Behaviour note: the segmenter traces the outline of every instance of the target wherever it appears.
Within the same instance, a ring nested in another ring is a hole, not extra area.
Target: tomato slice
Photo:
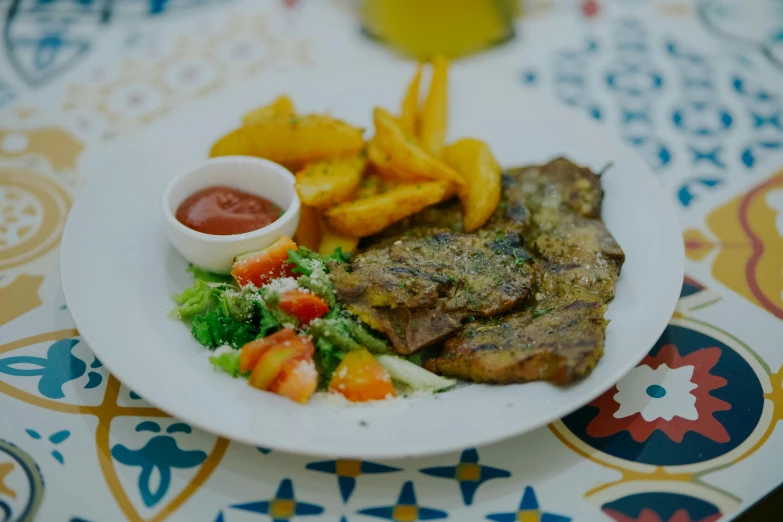
[[[314,319],[324,316],[329,311],[329,307],[321,297],[310,292],[299,290],[290,290],[280,294],[280,299],[279,306],[282,311],[297,318],[300,324],[304,325],[309,323]]]
[[[277,378],[285,363],[299,356],[298,350],[292,346],[274,345],[265,351],[252,371],[249,380],[249,384],[254,387],[263,390],[267,390],[272,382]]]
[[[300,403],[305,403],[316,390],[318,383],[318,375],[312,358],[302,356],[290,360],[284,363],[277,378],[270,385],[268,390]]]
[[[359,402],[374,400],[381,400],[395,395],[391,379],[387,372],[368,350],[350,351],[344,358],[333,374],[329,387],[330,392],[340,393],[350,401]]]
[[[298,249],[296,244],[290,237],[284,236],[263,250],[246,254],[235,259],[231,274],[241,287],[251,283],[257,287],[261,287],[276,278],[293,276],[294,265],[287,263],[288,251]]]
[[[317,386],[318,377],[313,365],[314,346],[309,338],[299,337],[293,329],[284,329],[263,339],[253,341],[243,346],[240,356],[240,372],[252,371],[248,383],[254,387],[275,392],[299,402],[306,402]],[[315,382],[313,385],[313,374]]]
[[[276,333],[261,339],[257,339],[246,344],[242,347],[240,355],[240,372],[245,373],[253,370],[261,357],[267,350],[273,346],[282,344],[287,341],[296,341],[298,337],[293,329],[288,328],[280,330]]]

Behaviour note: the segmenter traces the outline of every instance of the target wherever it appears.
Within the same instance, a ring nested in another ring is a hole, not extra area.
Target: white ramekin
[[[281,165],[264,159],[245,156],[225,156],[205,160],[180,173],[168,184],[163,193],[162,202],[166,232],[173,245],[188,261],[201,268],[218,273],[229,273],[235,256],[265,248],[282,236],[293,236],[297,228],[300,214],[300,202],[294,186],[295,179],[291,172]],[[193,230],[178,221],[175,216],[178,207],[188,197],[199,190],[218,185],[227,186],[267,198],[285,210],[281,217],[266,227],[245,233],[233,235],[212,235]]]

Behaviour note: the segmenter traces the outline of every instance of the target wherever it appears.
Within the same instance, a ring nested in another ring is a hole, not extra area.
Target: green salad
[[[192,336],[211,352],[209,362],[216,368],[234,377],[248,379],[252,386],[286,396],[298,402],[306,402],[315,390],[322,390],[340,394],[352,401],[377,400],[418,391],[431,392],[444,390],[454,385],[454,381],[440,377],[422,368],[420,355],[404,358],[392,353],[387,341],[340,305],[329,277],[329,265],[342,268],[348,257],[339,249],[326,258],[285,238],[266,249],[238,258],[231,276],[217,275],[192,266],[188,269],[194,278],[193,286],[172,297],[177,305],[171,312],[171,316],[190,324]]]

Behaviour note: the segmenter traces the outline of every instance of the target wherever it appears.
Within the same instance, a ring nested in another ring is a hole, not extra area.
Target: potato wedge
[[[338,247],[345,253],[354,253],[358,246],[359,238],[345,235],[338,232],[331,228],[326,222],[322,222],[321,233],[322,237],[318,252],[324,256],[332,254]]]
[[[234,155],[255,155],[253,143],[245,128],[241,127],[230,132],[222,137],[214,143],[209,153],[209,157],[227,156]]]
[[[449,62],[444,56],[436,56],[433,61],[433,72],[429,91],[420,118],[418,132],[419,141],[424,149],[434,156],[439,156],[444,145],[447,129],[448,103],[448,76]]]
[[[356,200],[374,196],[379,193],[382,189],[383,180],[378,175],[371,171],[371,172],[365,174],[362,178],[353,199]]]
[[[371,156],[370,160],[373,164],[382,174],[403,180],[422,179],[450,181],[461,186],[464,182],[461,176],[444,162],[428,153],[418,145],[414,137],[404,131],[397,120],[383,108],[376,107],[374,111],[374,118],[376,130],[376,135],[373,141],[376,141],[377,151],[370,151],[368,146],[368,153],[376,153],[380,151],[387,155],[389,161]]]
[[[367,161],[363,154],[353,157],[330,160],[324,160],[308,164],[304,169],[297,173],[295,186],[302,202],[307,205],[315,207],[329,206],[346,201],[354,195],[361,180]]]
[[[315,208],[303,204],[300,208],[300,217],[297,229],[293,239],[299,245],[315,251],[319,249],[322,240],[321,223],[321,219],[320,212]]]
[[[391,158],[388,153],[381,149],[377,138],[373,138],[367,145],[367,158],[370,164],[377,173],[389,179],[393,179],[410,182],[422,180],[421,178],[410,172],[395,167],[392,162]]]
[[[458,189],[458,195],[463,207],[463,227],[466,232],[471,232],[481,227],[492,215],[499,203],[501,195],[501,173],[500,168],[489,147],[485,142],[472,138],[463,138],[445,148],[443,152],[443,157],[445,161],[464,176],[466,183]]]
[[[400,123],[403,129],[411,135],[415,135],[417,126],[418,117],[419,91],[423,67],[420,62],[417,66],[416,72],[407,89],[401,105],[400,119]]]
[[[282,164],[301,164],[326,159],[332,159],[357,155],[364,146],[363,129],[352,126],[344,122],[324,115],[290,116],[282,114],[275,114],[261,121],[245,127],[252,141],[257,155]]]
[[[286,95],[281,95],[275,99],[272,103],[257,108],[250,111],[243,115],[242,122],[245,127],[261,121],[273,115],[278,114],[289,116],[293,116],[295,112],[294,106],[292,100]]]
[[[395,222],[415,213],[428,206],[439,202],[448,197],[452,192],[453,183],[445,181],[429,181],[427,182],[401,184],[388,190],[384,193],[366,198],[345,203],[333,207],[325,212],[327,223],[338,232],[352,237],[365,237],[378,232]]]

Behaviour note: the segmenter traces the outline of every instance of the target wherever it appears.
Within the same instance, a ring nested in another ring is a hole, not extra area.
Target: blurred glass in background
[[[428,60],[437,55],[455,58],[480,51],[507,41],[514,37],[514,20],[522,11],[521,0],[360,0],[359,5],[364,32],[370,36],[386,43],[403,53],[421,60]]]

